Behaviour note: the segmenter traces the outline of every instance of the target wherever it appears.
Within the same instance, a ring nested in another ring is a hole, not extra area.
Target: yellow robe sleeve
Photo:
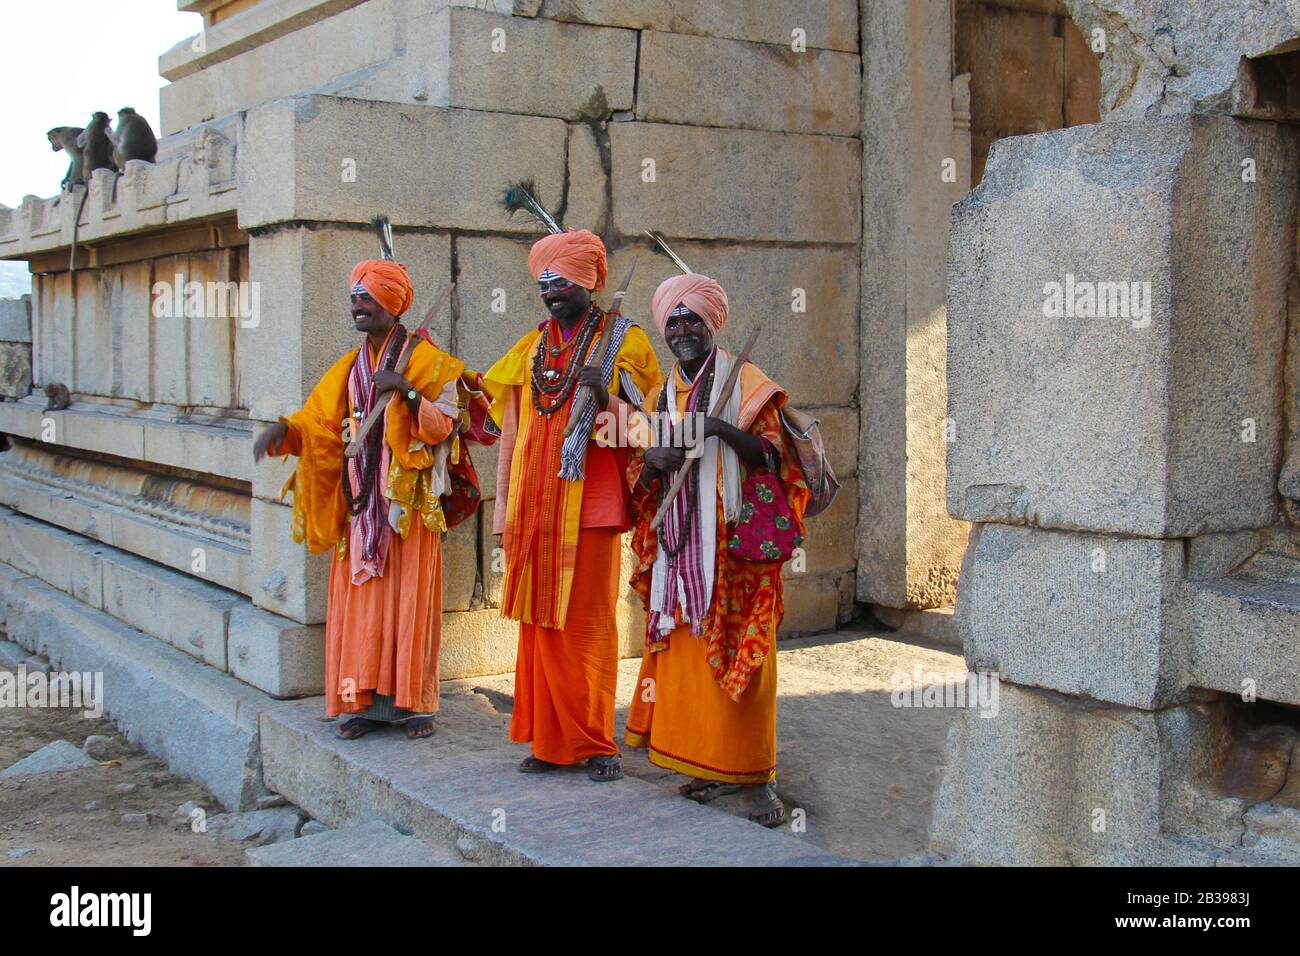
[[[508,389],[526,385],[528,373],[528,357],[533,345],[541,334],[539,330],[534,329],[520,338],[512,348],[488,370],[483,379],[483,386],[492,400],[488,414],[498,429],[502,429]]]
[[[342,536],[346,520],[346,504],[341,481],[343,456],[342,424],[348,413],[347,381],[359,349],[353,349],[330,368],[313,390],[303,408],[283,421],[290,431],[281,450],[295,450],[300,462],[280,493],[293,492],[293,535],[296,542],[306,542],[310,553],[321,553],[334,547]]]

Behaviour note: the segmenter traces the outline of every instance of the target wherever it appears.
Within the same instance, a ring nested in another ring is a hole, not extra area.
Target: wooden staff
[[[729,399],[738,378],[741,368],[749,359],[749,355],[757,340],[760,328],[756,327],[751,333],[741,353],[734,363],[720,393],[716,402],[709,408],[708,417],[717,417]],[[653,519],[651,525],[651,530],[657,530],[665,518],[669,508],[689,477],[692,468],[699,464],[700,456],[688,460],[676,474],[668,492]]]
[[[449,303],[456,286],[453,282],[446,289],[413,332],[409,334],[393,370],[399,374],[403,373],[408,363],[417,333],[422,330],[427,329]],[[395,390],[389,389],[378,394],[374,405],[349,443],[345,448],[344,455],[349,458],[354,457],[359,453],[366,436],[383,415],[388,402],[382,398]]]
[[[612,299],[611,309],[606,313],[606,322],[593,361],[597,368],[602,367],[613,336],[614,319],[621,314],[621,304],[626,294],[636,267],[638,257],[634,257],[622,283]],[[587,404],[592,401],[590,388],[583,386],[574,401],[564,433],[565,438],[569,437],[576,428]]]

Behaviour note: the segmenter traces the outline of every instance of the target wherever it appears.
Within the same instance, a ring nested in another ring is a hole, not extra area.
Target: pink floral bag
[[[747,474],[742,487],[740,512],[728,540],[728,551],[741,560],[757,562],[786,561],[802,543],[790,505],[776,473],[769,471],[752,471]]]

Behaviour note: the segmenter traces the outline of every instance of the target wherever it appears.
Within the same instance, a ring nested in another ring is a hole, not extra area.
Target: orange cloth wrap
[[[690,273],[669,278],[660,284],[652,299],[652,315],[660,334],[664,333],[670,312],[679,305],[683,305],[702,318],[716,337],[729,318],[729,304],[727,294],[716,281],[702,274]]]
[[[543,271],[548,269],[581,286],[594,291],[603,288],[607,277],[607,252],[600,238],[588,230],[568,230],[562,233],[549,235],[532,244],[528,258],[528,266],[535,278],[539,278]]]
[[[360,262],[352,270],[349,281],[349,289],[361,284],[375,301],[393,316],[401,316],[411,305],[414,295],[412,282],[405,266],[392,261],[372,259]]]

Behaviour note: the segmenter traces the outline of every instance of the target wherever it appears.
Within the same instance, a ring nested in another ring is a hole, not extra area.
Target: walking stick
[[[756,326],[747,340],[742,351],[733,365],[716,402],[709,408],[708,417],[716,417],[728,401],[738,379],[741,367],[749,361],[749,355],[757,340],[760,329]],[[689,477],[692,468],[698,465],[699,457],[688,460],[676,474],[668,492],[651,522],[651,530],[657,530],[665,518],[669,508]]]

